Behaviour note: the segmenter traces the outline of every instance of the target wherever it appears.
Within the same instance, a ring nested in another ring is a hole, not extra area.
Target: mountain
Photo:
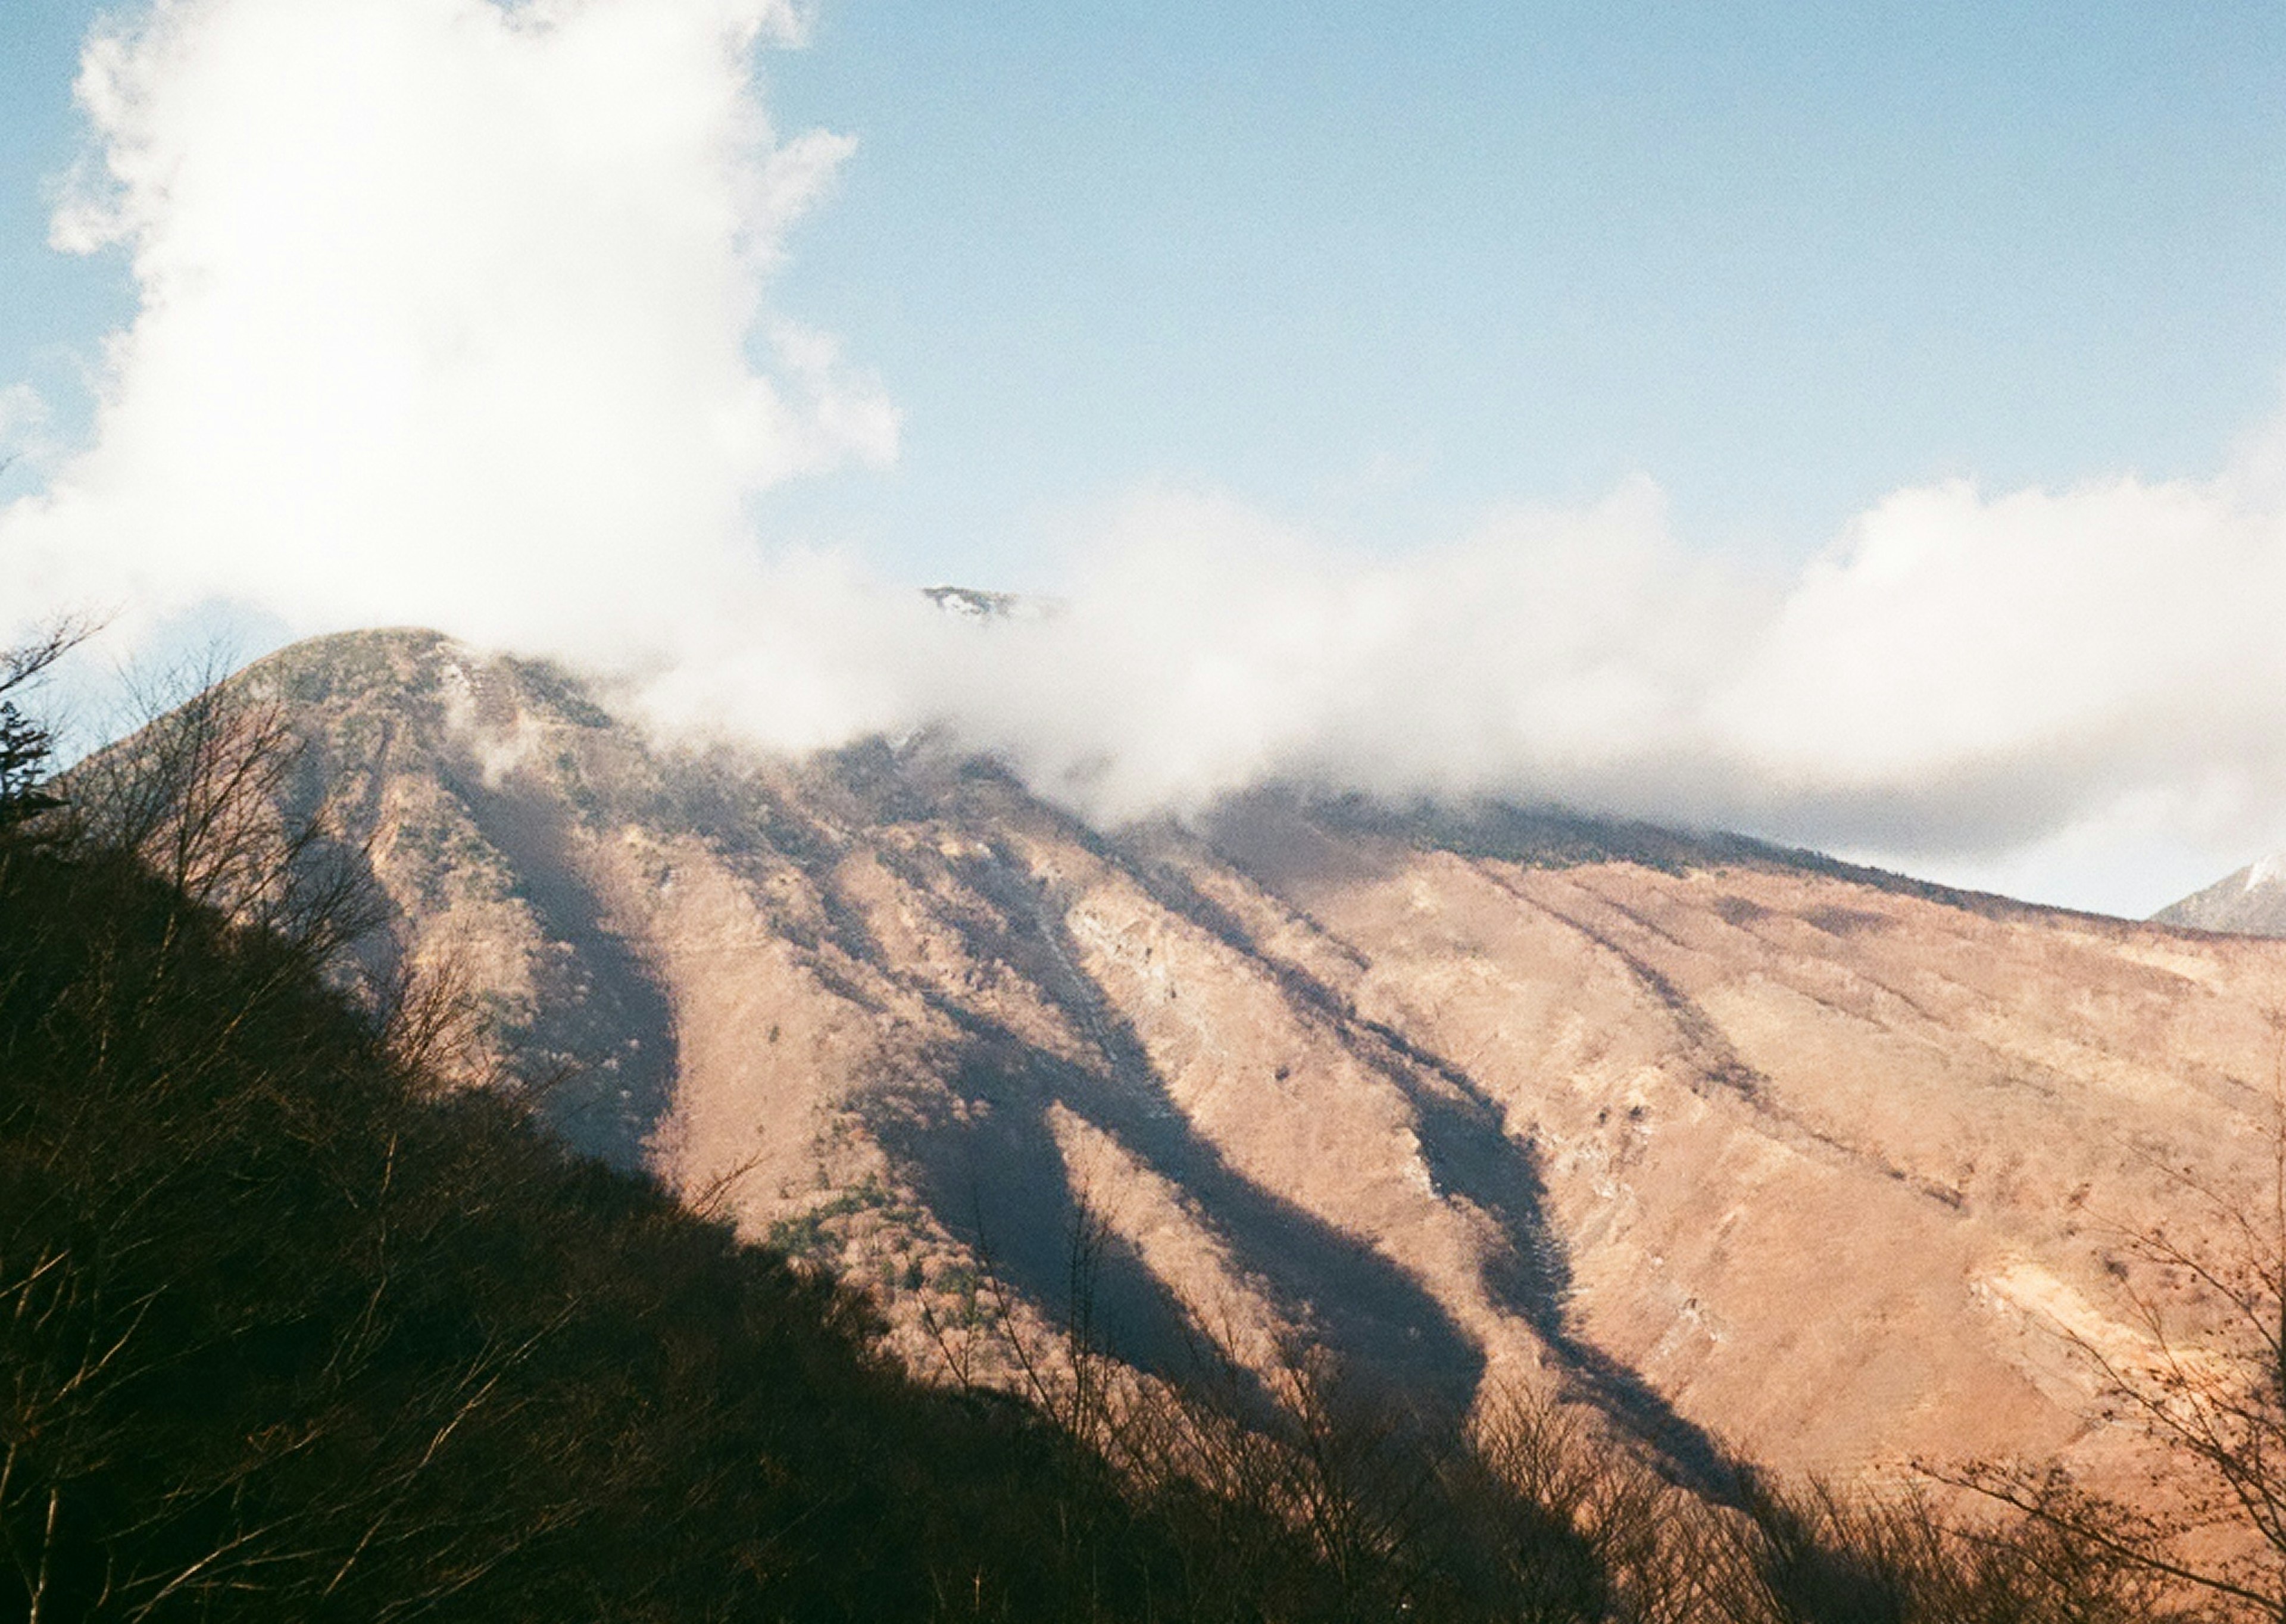
[[[1929,1500],[1784,1486],[1730,1470],[1711,1500],[1674,1481],[1575,1405],[1504,1391],[1458,1429],[1304,1351],[1252,1398],[1210,1365],[1189,1384],[1144,1384],[1075,1336],[1001,1341],[1048,1378],[1017,1385],[919,1380],[882,1349],[879,1320],[857,1289],[683,1207],[655,1180],[573,1153],[534,1118],[540,1096],[439,1075],[454,1032],[429,997],[369,1005],[338,948],[374,897],[306,820],[267,816],[297,797],[271,706],[236,707],[228,690],[205,692],[43,794],[12,789],[0,824],[0,1614],[33,1620],[1016,1620],[1500,1624],[1859,1624],[1863,1620],[2153,1620],[2155,1547],[2100,1502],[2086,1536],[2032,1515],[1950,1526]]]
[[[2193,895],[2153,914],[2155,922],[2212,931],[2258,936],[2286,937],[2286,854],[2261,860]]]
[[[1736,1451],[1790,1469],[1851,1470],[1920,1457],[2062,1457],[2102,1476],[2131,1470],[2127,1434],[2101,1423],[2089,1348],[2128,1359],[2150,1347],[2137,1306],[2172,1289],[2128,1237],[2192,1210],[2186,1178],[2225,1195],[2266,1188],[2286,947],[1971,896],[1759,844],[1494,806],[1462,813],[1264,791],[1194,821],[1101,832],[1033,796],[1005,770],[926,738],[786,759],[658,741],[564,671],[404,630],[326,638],[280,652],[237,681],[280,702],[310,745],[296,793],[332,796],[396,911],[381,958],[457,966],[487,1013],[489,1064],[541,1081],[562,1132],[869,1288],[919,1369],[998,1358],[992,1320],[1084,1316],[1129,1360],[1172,1369],[1211,1341],[1259,1369],[1299,1336],[1433,1406],[1465,1407],[1486,1380],[1589,1399],[1689,1477]]]

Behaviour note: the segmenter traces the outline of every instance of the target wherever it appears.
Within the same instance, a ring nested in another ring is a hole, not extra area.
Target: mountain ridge
[[[2056,1328],[2130,1323],[2117,1248],[2090,1214],[2164,1210],[2160,1148],[2226,1185],[2246,1178],[2269,1073],[2266,1011],[2286,995],[2286,949],[1959,893],[1755,842],[1510,809],[1459,815],[1262,792],[1196,819],[1104,833],[1037,800],[995,763],[873,740],[799,761],[658,743],[620,722],[569,674],[401,630],[298,644],[237,679],[280,700],[311,742],[305,787],[336,796],[398,911],[386,950],[411,964],[460,960],[491,1011],[493,1060],[539,1073],[572,1069],[552,1108],[569,1136],[807,1250],[875,1293],[909,1361],[926,1370],[978,1342],[995,1285],[1044,1325],[1068,1313],[1072,1234],[1101,1226],[1097,1307],[1108,1338],[1147,1370],[1210,1338],[1258,1368],[1298,1334],[1435,1404],[1463,1410],[1488,1376],[1581,1396],[1697,1470],[1735,1446],[1790,1467],[1853,1470],[1912,1458],[2014,1452],[2125,1471],[2129,1441],[2089,1420],[2095,1392]]]

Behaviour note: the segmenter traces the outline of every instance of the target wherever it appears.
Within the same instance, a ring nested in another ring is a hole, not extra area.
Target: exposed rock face
[[[2118,1238],[2184,1204],[2172,1167],[2233,1190],[2266,1178],[2286,948],[1968,898],[1754,846],[1510,813],[1458,821],[1261,795],[1202,824],[1099,835],[986,764],[876,743],[794,763],[658,746],[548,667],[480,657],[430,635],[391,632],[303,644],[248,674],[295,705],[399,910],[402,950],[467,965],[522,1065],[577,1067],[551,1108],[577,1143],[651,1164],[681,1189],[873,1282],[918,1356],[915,1305],[969,1294],[978,1258],[1052,1313],[1065,1292],[1082,1203],[1108,1228],[1096,1300],[1110,1337],[1138,1362],[1175,1361],[1201,1326],[1249,1358],[1298,1328],[1420,1393],[1462,1404],[1486,1376],[1568,1384],[1691,1464],[1714,1439],[1790,1468],[1847,1469],[1911,1457],[2056,1452],[2100,1463],[2117,1443],[2085,1423],[2093,1385],[2063,1335],[2130,1352],[2142,1344],[2127,1293],[2148,1281]]]
[[[2212,886],[2177,902],[2152,916],[2155,922],[2240,934],[2286,937],[2286,853],[2249,865]]]

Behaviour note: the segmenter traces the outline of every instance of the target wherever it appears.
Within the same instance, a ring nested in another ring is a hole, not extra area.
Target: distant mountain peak
[[[939,585],[922,588],[922,594],[944,613],[981,623],[997,621],[1036,621],[1052,618],[1064,607],[1059,600],[1029,595],[985,590],[952,585]]]
[[[2286,852],[2269,855],[2151,915],[2153,922],[2244,935],[2286,937]]]

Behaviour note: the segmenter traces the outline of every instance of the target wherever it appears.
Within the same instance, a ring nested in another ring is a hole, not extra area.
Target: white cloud
[[[942,726],[1013,761],[1037,787],[1103,822],[1187,808],[1273,777],[1390,794],[1537,798],[1651,819],[1746,829],[1943,877],[2100,906],[2148,909],[2286,838],[2286,645],[2274,630],[2286,604],[2286,505],[2245,460],[2218,479],[1983,495],[1956,483],[1893,494],[1791,579],[1751,576],[1683,546],[1647,482],[1582,509],[1516,508],[1461,540],[1391,561],[1344,553],[1226,499],[1165,492],[1135,497],[1074,548],[1065,607],[1046,619],[975,625],[815,567],[741,613],[725,643],[695,643],[653,695],[660,716],[800,746],[856,732]]]
[[[880,391],[840,364],[831,343],[767,310],[761,293],[787,222],[826,187],[850,144],[824,133],[776,140],[754,90],[752,49],[800,32],[785,0],[162,0],[134,24],[89,44],[78,92],[101,146],[53,232],[63,247],[126,246],[142,295],[138,319],[115,339],[92,446],[0,521],[0,548],[54,600],[126,603],[150,616],[221,595],[257,601],[303,631],[377,621],[437,621],[482,638],[614,647],[666,639],[690,596],[745,568],[745,503],[759,489],[844,460],[893,457],[897,419]]]
[[[1101,816],[1118,817],[1164,804],[1195,805],[1266,775],[1296,776],[1389,792],[1501,791],[1604,798],[1626,790],[1648,757],[1677,763],[1674,788],[1688,793],[1697,688],[1733,662],[1726,631],[1754,611],[1751,592],[1670,542],[1657,491],[1639,484],[1583,512],[1517,509],[1460,542],[1392,563],[1346,556],[1288,532],[1227,502],[1161,494],[1134,502],[1090,548],[1066,613],[1037,625],[989,627],[959,697],[971,730],[1026,765],[1039,782]]]
[[[1785,815],[1829,840],[1855,834],[1899,849],[1991,851],[2053,833],[2128,799],[2165,796],[2178,823],[2227,835],[2274,823],[2286,802],[2286,649],[2276,634],[2286,599],[2286,510],[2274,492],[2237,468],[2211,481],[2149,484],[2124,478],[2061,493],[2024,491],[1986,499],[1961,484],[1896,493],[1863,516],[1839,547],[1808,569],[1742,676],[1709,707],[1709,726],[1770,777],[1774,796],[1801,803]]]
[[[908,627],[888,643],[837,630],[832,643],[872,684],[867,716],[891,729],[938,720],[1013,760],[1038,787],[1103,820],[1186,807],[1273,776],[1397,795],[1527,797],[1697,825],[1739,827],[1937,875],[2096,906],[2147,910],[2286,838],[2286,506],[2257,448],[2214,480],[2153,484],[2130,479],[1987,497],[1957,483],[1895,493],[1791,579],[1757,579],[1689,549],[1672,535],[1655,488],[1639,483],[1585,510],[1516,509],[1463,539],[1391,562],[1344,555],[1226,501],[1163,494],[1138,498],[1076,551],[1068,608],[1038,623]]]

